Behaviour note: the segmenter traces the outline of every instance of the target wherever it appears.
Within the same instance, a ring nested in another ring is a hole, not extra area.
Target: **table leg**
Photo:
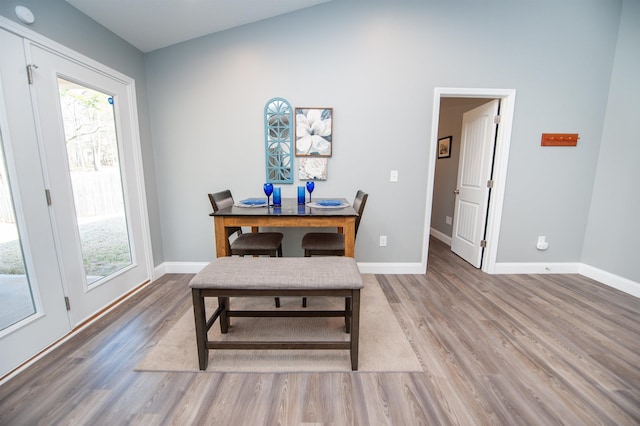
[[[223,216],[215,216],[214,219],[214,227],[216,250],[216,257],[225,257],[230,255],[229,241],[227,237]]]
[[[355,257],[355,218],[352,218],[346,222],[343,228],[345,237],[345,257]]]

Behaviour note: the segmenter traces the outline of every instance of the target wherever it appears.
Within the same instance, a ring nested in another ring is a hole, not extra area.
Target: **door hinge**
[[[33,70],[38,68],[38,66],[34,64],[30,64],[26,66],[27,70],[28,82],[29,84],[33,84]]]
[[[72,310],[71,309],[69,297],[65,296],[64,299],[67,312],[68,311]]]
[[[49,189],[45,189],[45,193],[47,204],[48,206],[52,205],[52,203],[50,191]]]
[[[501,116],[500,115],[496,115],[495,117],[494,115],[494,124],[499,124],[501,120]]]
[[[492,180],[488,180],[487,183],[487,187],[489,188],[493,188],[494,186],[494,181]]]
[[[481,240],[480,243],[480,247],[482,248],[486,248],[487,245],[487,241],[485,240]]]

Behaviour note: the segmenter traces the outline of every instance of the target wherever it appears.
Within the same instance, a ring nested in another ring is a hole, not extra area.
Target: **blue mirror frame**
[[[292,148],[293,126],[293,111],[288,101],[282,98],[277,97],[271,99],[266,103],[264,111],[265,127],[266,180],[271,183],[293,183],[293,163]]]

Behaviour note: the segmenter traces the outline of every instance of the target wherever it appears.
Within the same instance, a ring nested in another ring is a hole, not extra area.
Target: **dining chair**
[[[323,255],[344,256],[345,241],[344,234],[338,233],[324,233],[312,232],[304,235],[301,245],[304,251],[304,256],[309,257],[315,255]],[[355,223],[355,234],[356,237],[364,209],[368,198],[368,194],[358,189],[353,205],[354,210],[358,213]]]
[[[228,251],[232,256],[235,255],[242,257],[246,255],[253,256],[267,255],[271,257],[283,257],[282,244],[283,234],[278,232],[271,232],[243,233],[241,226],[226,228],[227,233],[226,240]],[[214,213],[215,212],[233,205],[234,201],[230,190],[226,190],[220,192],[208,194]],[[280,300],[277,296],[275,299],[276,307],[280,307]],[[236,237],[232,242],[229,238],[236,233]]]
[[[344,234],[336,232],[334,233],[324,233],[312,232],[304,235],[301,244],[305,257],[310,257],[315,255],[324,256],[344,256],[345,250],[345,239]],[[353,207],[358,214],[355,223],[355,234],[354,239],[357,234],[360,223],[368,197],[368,194],[360,190],[358,190],[353,203]],[[303,306],[306,307],[306,298],[303,298]]]

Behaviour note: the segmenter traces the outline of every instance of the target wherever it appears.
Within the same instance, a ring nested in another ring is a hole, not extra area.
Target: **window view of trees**
[[[113,112],[113,98],[102,93],[78,86],[61,79],[60,90],[60,100],[63,116],[70,171],[97,171],[104,167],[112,167],[118,164],[118,157],[117,144],[112,142],[116,139]]]
[[[59,95],[65,133],[68,162],[71,178],[85,268],[89,283],[94,282],[130,264],[131,257],[123,197],[114,109],[114,98],[108,95],[63,79],[59,79]]]

